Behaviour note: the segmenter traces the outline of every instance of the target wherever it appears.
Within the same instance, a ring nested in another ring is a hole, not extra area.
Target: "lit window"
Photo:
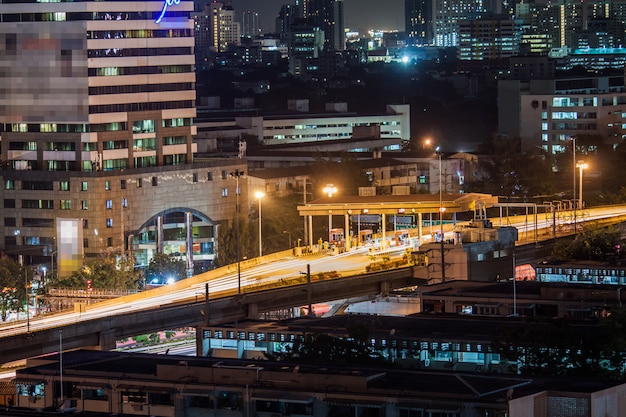
[[[222,197],[227,197],[228,195],[228,188],[223,188],[222,191]]]

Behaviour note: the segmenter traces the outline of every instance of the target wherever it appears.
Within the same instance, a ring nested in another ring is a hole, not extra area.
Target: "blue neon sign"
[[[164,16],[168,7],[171,6],[180,4],[181,0],[164,0],[164,2],[162,10],[159,16],[155,21],[156,24],[160,23]]]

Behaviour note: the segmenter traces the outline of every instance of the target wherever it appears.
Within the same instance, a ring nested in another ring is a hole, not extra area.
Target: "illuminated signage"
[[[160,23],[163,18],[164,17],[168,7],[171,6],[180,4],[181,0],[164,0],[163,7],[161,12],[159,16],[155,21],[156,24]]]

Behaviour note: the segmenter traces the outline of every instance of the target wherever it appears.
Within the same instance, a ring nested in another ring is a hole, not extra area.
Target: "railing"
[[[46,296],[51,297],[81,298],[92,298],[103,299],[114,298],[139,293],[139,290],[120,290],[80,289],[49,288],[47,292]]]

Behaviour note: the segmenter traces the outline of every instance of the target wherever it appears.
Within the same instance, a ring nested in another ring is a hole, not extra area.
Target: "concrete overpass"
[[[413,267],[408,267],[389,271],[358,275],[265,290],[237,295],[228,294],[211,296],[208,305],[205,300],[195,298],[172,305],[167,305],[157,308],[67,324],[62,326],[29,333],[23,333],[0,338],[0,363],[8,362],[57,351],[61,342],[64,350],[77,348],[92,347],[109,350],[115,348],[116,340],[137,335],[168,329],[234,321],[250,317],[256,317],[260,313],[313,303],[333,301],[338,299],[376,294],[386,294],[395,289],[424,283],[413,278]],[[205,321],[207,308],[209,321]]]

